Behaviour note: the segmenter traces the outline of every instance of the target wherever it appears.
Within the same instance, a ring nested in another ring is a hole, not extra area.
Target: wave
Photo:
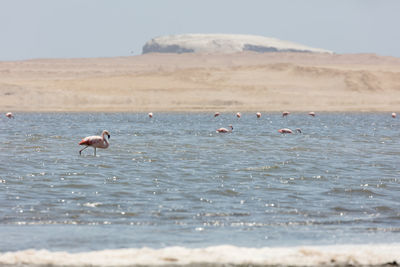
[[[265,266],[271,265],[289,266],[322,266],[326,265],[333,266],[397,266],[400,261],[400,243],[394,244],[350,245],[309,246],[289,247],[275,247],[253,248],[225,245],[202,248],[168,247],[159,249],[145,248],[138,248],[107,250],[75,253],[65,252],[54,252],[46,250],[28,250],[0,253],[0,265],[37,266],[133,266],[137,265],[144,266],[172,265],[209,266],[244,266],[252,265]]]

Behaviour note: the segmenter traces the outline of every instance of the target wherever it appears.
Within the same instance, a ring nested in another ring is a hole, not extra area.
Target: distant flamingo
[[[396,118],[396,113],[392,112],[394,113],[391,114],[392,118]]]
[[[225,128],[220,128],[215,131],[218,133],[228,133],[233,131],[233,126],[232,125],[228,126],[230,127],[230,130],[229,130]]]
[[[83,145],[87,146],[85,147],[79,151],[80,156],[81,154],[81,152],[85,149],[90,146],[94,147],[94,156],[96,156],[96,148],[102,148],[104,149],[108,147],[109,145],[108,141],[105,137],[106,134],[109,140],[110,139],[110,135],[108,131],[106,130],[104,130],[101,136],[90,136],[86,137],[79,142],[79,145]]]
[[[221,114],[219,112],[215,112],[214,115],[214,117],[217,117]]]
[[[153,113],[151,112],[149,113],[148,114],[149,118],[152,118],[153,117]]]
[[[292,134],[293,132],[291,129],[287,128],[282,128],[284,129],[279,129],[278,132],[283,134],[287,134],[288,133]],[[296,128],[296,132],[297,132],[301,133],[301,129],[300,128]]]
[[[259,112],[256,113],[257,118],[260,118],[261,117],[261,113]]]
[[[307,114],[313,117],[315,117],[315,112],[310,112]]]
[[[14,115],[10,112],[9,112],[4,115],[10,119],[13,118],[14,120]]]
[[[287,111],[285,111],[282,113],[282,117],[285,117],[289,115],[291,113]]]
[[[279,129],[278,132],[284,134],[288,133],[292,134],[294,132],[292,130],[287,128],[282,128],[284,129]]]
[[[241,113],[239,112],[237,112],[236,115],[239,119],[241,117]]]

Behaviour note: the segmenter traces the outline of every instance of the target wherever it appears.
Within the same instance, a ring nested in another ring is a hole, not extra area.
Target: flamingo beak
[[[110,135],[108,135],[108,139],[110,139]]]

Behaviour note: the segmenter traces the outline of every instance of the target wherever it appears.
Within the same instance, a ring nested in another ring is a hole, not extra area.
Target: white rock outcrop
[[[184,34],[180,35],[172,35],[157,37],[150,40],[143,47],[143,54],[155,52],[156,53],[231,53],[247,51],[262,52],[298,52],[321,53],[332,53],[332,51],[310,47],[304,45],[267,37],[251,35],[221,34]]]

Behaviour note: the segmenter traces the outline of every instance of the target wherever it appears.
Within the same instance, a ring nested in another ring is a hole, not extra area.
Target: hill
[[[150,53],[233,53],[250,51],[262,53],[269,52],[297,52],[320,53],[332,53],[332,52],[324,49],[314,48],[303,45],[277,39],[260,36],[248,35],[222,34],[185,34],[181,35],[173,35],[157,37],[150,40],[143,46],[143,54]]]

